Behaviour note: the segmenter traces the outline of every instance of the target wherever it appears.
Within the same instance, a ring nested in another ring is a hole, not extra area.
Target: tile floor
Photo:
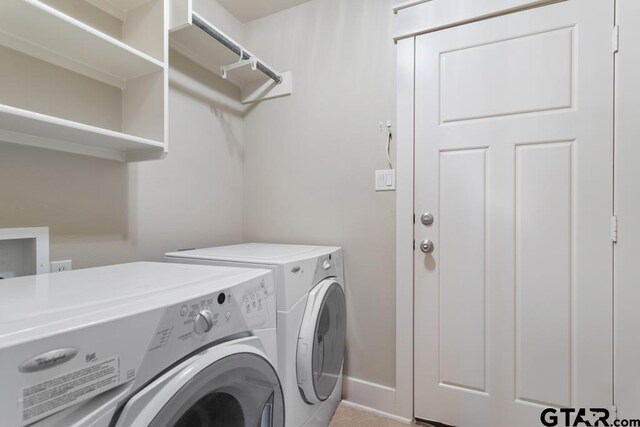
[[[338,408],[333,418],[329,427],[405,427],[408,425],[392,420],[370,413],[366,412],[341,404]]]

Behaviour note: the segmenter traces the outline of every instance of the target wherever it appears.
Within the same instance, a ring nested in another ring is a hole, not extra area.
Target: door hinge
[[[413,217],[413,224],[415,224],[415,218],[416,216],[414,212]]]
[[[612,242],[617,243],[618,237],[618,219],[616,215],[613,215],[611,219],[611,238]]]
[[[413,249],[415,252],[415,238],[413,241]]]
[[[612,408],[611,417],[612,415],[613,420],[618,420],[618,410],[616,405],[613,405]]]
[[[612,49],[614,54],[619,52],[619,26],[615,25],[613,29],[612,38]]]

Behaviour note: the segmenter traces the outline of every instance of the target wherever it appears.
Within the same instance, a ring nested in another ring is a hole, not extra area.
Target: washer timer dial
[[[213,313],[207,309],[199,311],[194,320],[194,330],[197,334],[201,335],[206,333],[210,331],[213,325]]]

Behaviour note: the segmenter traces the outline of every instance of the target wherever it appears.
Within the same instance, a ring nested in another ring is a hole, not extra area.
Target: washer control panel
[[[258,329],[276,328],[276,310],[275,289],[272,272],[265,274],[249,281],[198,297],[178,302],[168,307],[152,339],[148,350],[146,363],[153,365],[166,363],[167,359],[178,360],[182,357],[210,343],[224,338]]]
[[[318,258],[315,270],[313,281],[314,285],[318,283],[325,278],[333,276],[338,277],[339,281],[343,281],[343,268],[342,251],[337,251],[330,254],[325,255]]]

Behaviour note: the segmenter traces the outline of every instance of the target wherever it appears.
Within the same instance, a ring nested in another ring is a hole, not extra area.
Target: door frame
[[[397,95],[395,136],[397,165],[396,172],[396,349],[395,401],[396,415],[408,423],[414,421],[414,258],[415,242],[414,238],[415,214],[414,198],[415,90],[415,39],[419,35],[492,18],[500,15],[514,13],[567,0],[515,1],[516,7],[505,6],[505,2],[489,2],[473,14],[463,17],[434,13],[434,9],[441,13],[449,4],[440,0],[419,1],[421,0],[401,1],[396,0],[393,9],[395,20],[394,40],[396,44],[396,91]],[[424,19],[428,7],[429,16],[442,16],[441,20],[433,22]]]
[[[414,418],[414,245],[414,114],[415,44],[415,36],[397,41],[397,82],[396,155],[397,159],[396,182],[396,380],[395,386],[396,414],[411,423]]]
[[[414,171],[415,116],[415,49],[416,37],[431,31],[427,29],[417,32],[406,31],[400,23],[396,22],[397,30],[394,39],[397,48],[396,69],[396,129],[395,133],[397,165],[396,174],[396,330],[395,404],[396,415],[408,423],[413,421],[415,413],[414,402],[414,261],[415,242],[414,237],[415,215],[414,194],[415,190]],[[531,6],[513,10],[492,13],[487,16],[480,16],[461,22],[451,22],[434,30],[439,30],[490,18],[506,13],[518,12],[535,7],[542,7],[562,0],[547,0]],[[401,10],[405,13],[411,13],[413,5],[422,5],[427,2],[413,1],[415,2],[402,2],[392,10],[397,14]],[[616,161],[620,151],[620,138],[617,131],[614,140],[616,151]],[[616,71],[616,96],[619,90]],[[620,22],[620,14],[616,13],[616,23]],[[616,110],[621,107],[616,99],[615,106]],[[635,230],[640,237],[640,226]],[[622,215],[617,208],[615,214]],[[616,112],[616,121],[620,118]],[[615,274],[620,274],[619,267]],[[640,211],[640,203],[636,208]],[[630,127],[635,127],[635,121]],[[618,129],[619,123],[614,127]]]

